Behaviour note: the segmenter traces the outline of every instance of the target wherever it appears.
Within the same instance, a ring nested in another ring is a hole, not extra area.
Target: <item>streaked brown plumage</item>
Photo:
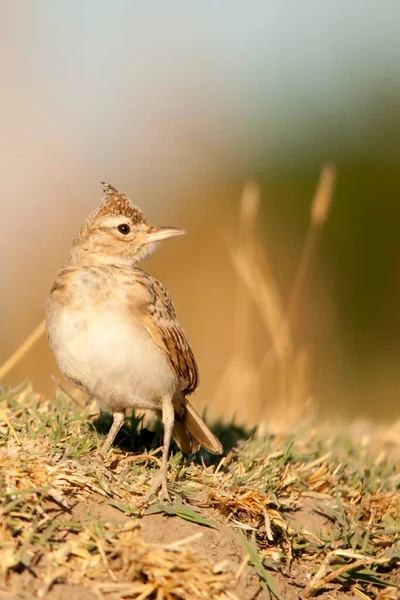
[[[47,302],[47,326],[50,345],[54,351],[61,370],[71,382],[96,398],[100,406],[111,410],[115,421],[99,454],[104,457],[123,422],[126,410],[133,407],[153,410],[164,422],[164,443],[162,469],[149,494],[154,493],[161,484],[164,496],[168,498],[167,481],[167,462],[171,433],[184,452],[195,452],[201,445],[212,452],[219,453],[223,448],[186,398],[198,386],[198,371],[195,359],[182,327],[177,320],[174,306],[162,284],[135,265],[153,250],[158,241],[183,233],[178,229],[153,227],[149,225],[140,209],[133,205],[127,197],[108,184],[104,184],[105,200],[87,219],[74,239],[68,263],[58,273]]]

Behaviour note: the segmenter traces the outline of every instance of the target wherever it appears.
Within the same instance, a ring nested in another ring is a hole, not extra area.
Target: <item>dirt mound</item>
[[[323,599],[354,597],[393,600],[398,597],[400,509],[398,447],[381,442],[381,434],[363,433],[362,444],[354,433],[314,427],[291,436],[280,435],[240,442],[218,462],[184,458],[180,453],[170,456],[169,473],[172,505],[154,501],[149,507],[140,504],[159,463],[157,446],[148,431],[138,431],[138,418],[123,429],[104,469],[93,460],[100,442],[100,435],[83,411],[62,397],[50,402],[31,394],[7,395],[0,403],[4,425],[0,425],[0,594],[3,599],[36,598],[89,600],[93,598],[146,600],[245,600],[267,598],[287,600],[317,596]]]

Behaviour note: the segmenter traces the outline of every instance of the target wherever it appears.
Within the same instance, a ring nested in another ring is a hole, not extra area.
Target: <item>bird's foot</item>
[[[107,470],[107,466],[106,466],[104,457],[99,453],[96,454],[90,457],[91,461],[90,463],[94,468],[98,468],[102,470]]]
[[[161,487],[163,497],[165,501],[171,503],[171,499],[168,490],[167,481],[167,477],[166,473],[161,472],[155,476],[151,483],[150,489],[143,499],[142,503],[146,503],[149,502],[150,498],[157,493]]]
[[[104,461],[104,459],[99,453],[90,457],[90,463],[88,466],[88,471],[96,471],[101,473],[109,480],[114,480],[114,475],[107,466]]]

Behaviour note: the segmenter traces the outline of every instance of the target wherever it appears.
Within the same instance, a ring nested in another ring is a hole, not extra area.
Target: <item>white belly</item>
[[[134,323],[110,307],[103,307],[98,310],[92,308],[88,311],[69,311],[65,307],[53,321],[50,340],[61,370],[67,377],[78,382],[91,394],[96,397],[101,407],[112,410],[134,407],[143,409],[160,407],[164,395],[174,395],[178,387],[177,379],[166,358],[140,323]]]

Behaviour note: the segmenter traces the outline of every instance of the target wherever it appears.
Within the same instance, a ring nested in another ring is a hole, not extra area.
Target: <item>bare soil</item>
[[[217,511],[203,508],[202,512],[211,518],[218,525],[217,529],[201,526],[178,517],[161,514],[145,515],[139,519],[139,529],[140,539],[153,544],[169,544],[191,538],[201,532],[201,537],[190,541],[190,549],[197,555],[204,555],[213,566],[220,565],[234,575],[242,564],[245,554],[236,528],[229,526]],[[71,509],[69,516],[71,520],[86,522],[88,518],[97,519],[120,525],[131,522],[132,518],[111,506],[99,495],[76,503]],[[301,598],[302,591],[309,581],[309,565],[295,560],[287,574],[276,573],[274,577],[284,600],[295,600]],[[290,519],[294,526],[316,534],[327,529],[332,530],[332,525],[329,520],[314,511],[310,502],[306,500],[299,504],[298,510],[291,514]],[[251,565],[247,564],[232,591],[239,600],[260,600],[266,596],[260,586],[259,579]],[[54,584],[45,597],[49,600],[97,600],[98,596],[90,589],[84,586],[67,584],[60,581]],[[318,595],[319,600],[338,600],[342,598],[355,598],[354,594],[339,591],[333,587]],[[14,586],[18,589],[18,575],[15,575]],[[59,513],[59,507],[54,506],[54,511]],[[20,598],[16,595],[9,598]],[[22,587],[26,587],[25,580]]]

